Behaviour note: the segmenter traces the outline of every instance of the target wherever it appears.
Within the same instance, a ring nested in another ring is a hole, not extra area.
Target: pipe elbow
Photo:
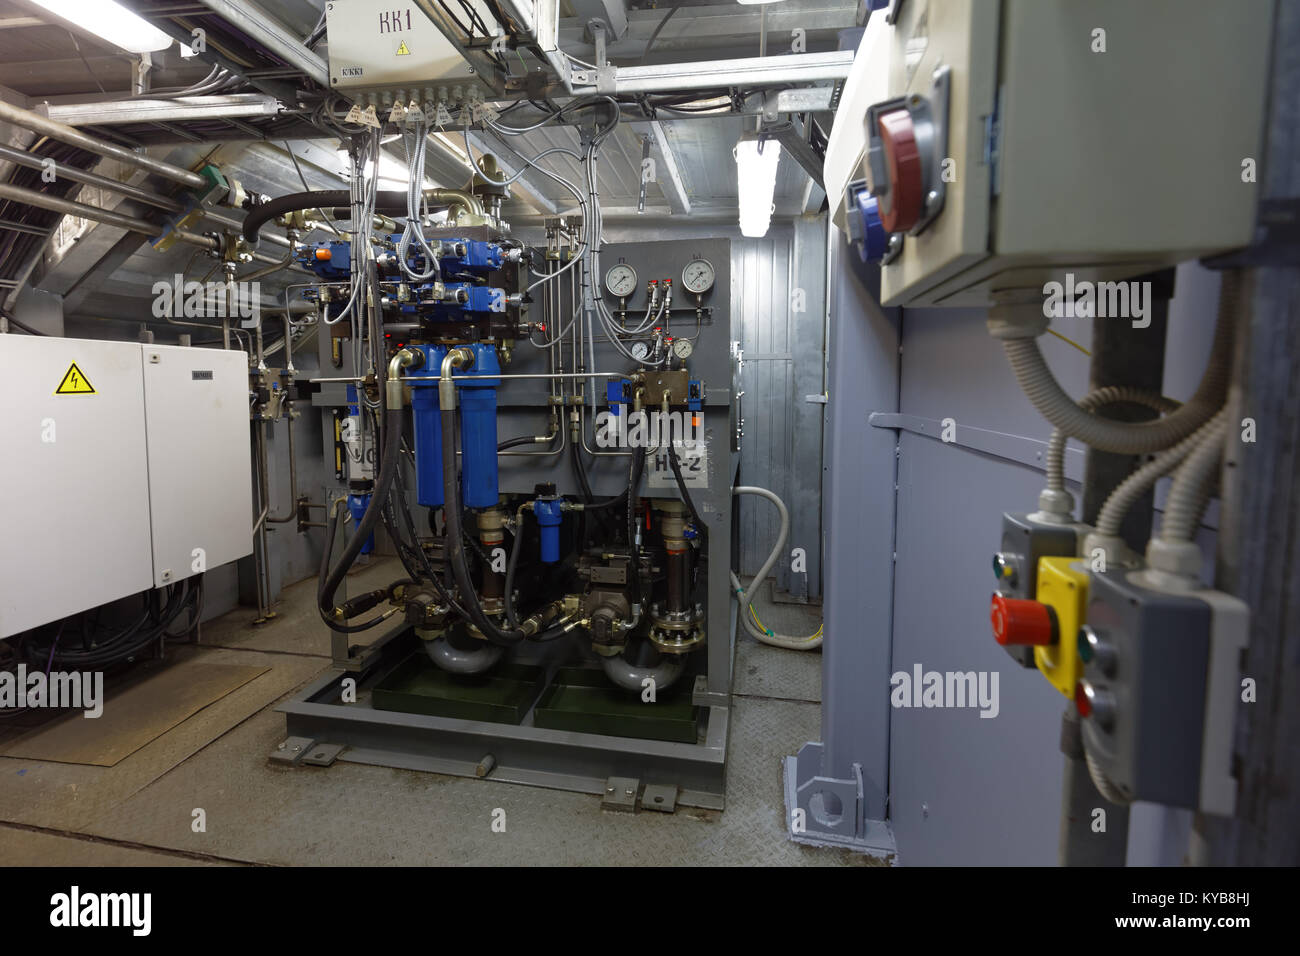
[[[400,408],[403,403],[401,373],[403,369],[420,367],[424,361],[424,356],[421,351],[408,348],[404,348],[398,351],[389,362],[386,386],[386,392],[387,404],[389,408]]]
[[[472,675],[484,673],[498,663],[506,650],[503,646],[482,642],[475,642],[482,645],[468,649],[461,649],[454,646],[443,636],[424,642],[424,650],[434,664],[440,669],[453,674]]]
[[[664,655],[658,664],[647,667],[639,667],[630,663],[621,655],[610,657],[603,657],[601,661],[602,667],[608,679],[618,687],[638,694],[647,687],[645,680],[651,680],[656,691],[661,691],[670,687],[678,680],[685,669],[686,657]]]

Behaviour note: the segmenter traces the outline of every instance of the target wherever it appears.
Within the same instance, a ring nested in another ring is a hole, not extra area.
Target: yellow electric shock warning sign
[[[58,395],[77,394],[96,394],[96,391],[74,361],[62,379],[54,394]]]
[[[396,55],[400,56],[403,55],[410,55],[410,52],[403,40],[396,51]]]

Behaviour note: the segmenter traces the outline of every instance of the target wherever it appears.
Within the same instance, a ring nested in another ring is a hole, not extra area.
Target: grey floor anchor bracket
[[[894,834],[886,821],[866,819],[861,765],[853,764],[853,777],[845,779],[822,776],[823,744],[806,742],[797,755],[784,758],[783,765],[787,831],[792,841],[818,846],[838,846],[882,857],[893,856],[896,852]]]

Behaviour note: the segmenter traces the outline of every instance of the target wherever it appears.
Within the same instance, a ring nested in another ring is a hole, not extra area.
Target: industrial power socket
[[[1236,598],[1213,590],[1168,591],[1155,589],[1148,571],[1121,571],[1092,574],[1086,621],[1078,648],[1085,668],[1075,691],[1086,752],[1109,780],[1125,797],[1221,814],[1234,813],[1236,782],[1231,772],[1233,731],[1239,691],[1241,652],[1248,640],[1248,607]]]

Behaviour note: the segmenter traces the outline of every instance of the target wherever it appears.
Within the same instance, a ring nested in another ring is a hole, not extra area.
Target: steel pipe
[[[185,207],[178,201],[114,179],[64,164],[54,163],[53,168],[57,178],[81,183],[116,192],[126,197],[172,212],[181,212]],[[5,160],[28,168],[40,170],[45,169],[48,158],[0,144],[0,160]]]
[[[127,165],[147,171],[195,189],[206,187],[209,183],[205,178],[194,172],[172,164],[92,137],[72,127],[36,113],[0,100],[0,122],[7,122],[99,155],[114,159]]]

